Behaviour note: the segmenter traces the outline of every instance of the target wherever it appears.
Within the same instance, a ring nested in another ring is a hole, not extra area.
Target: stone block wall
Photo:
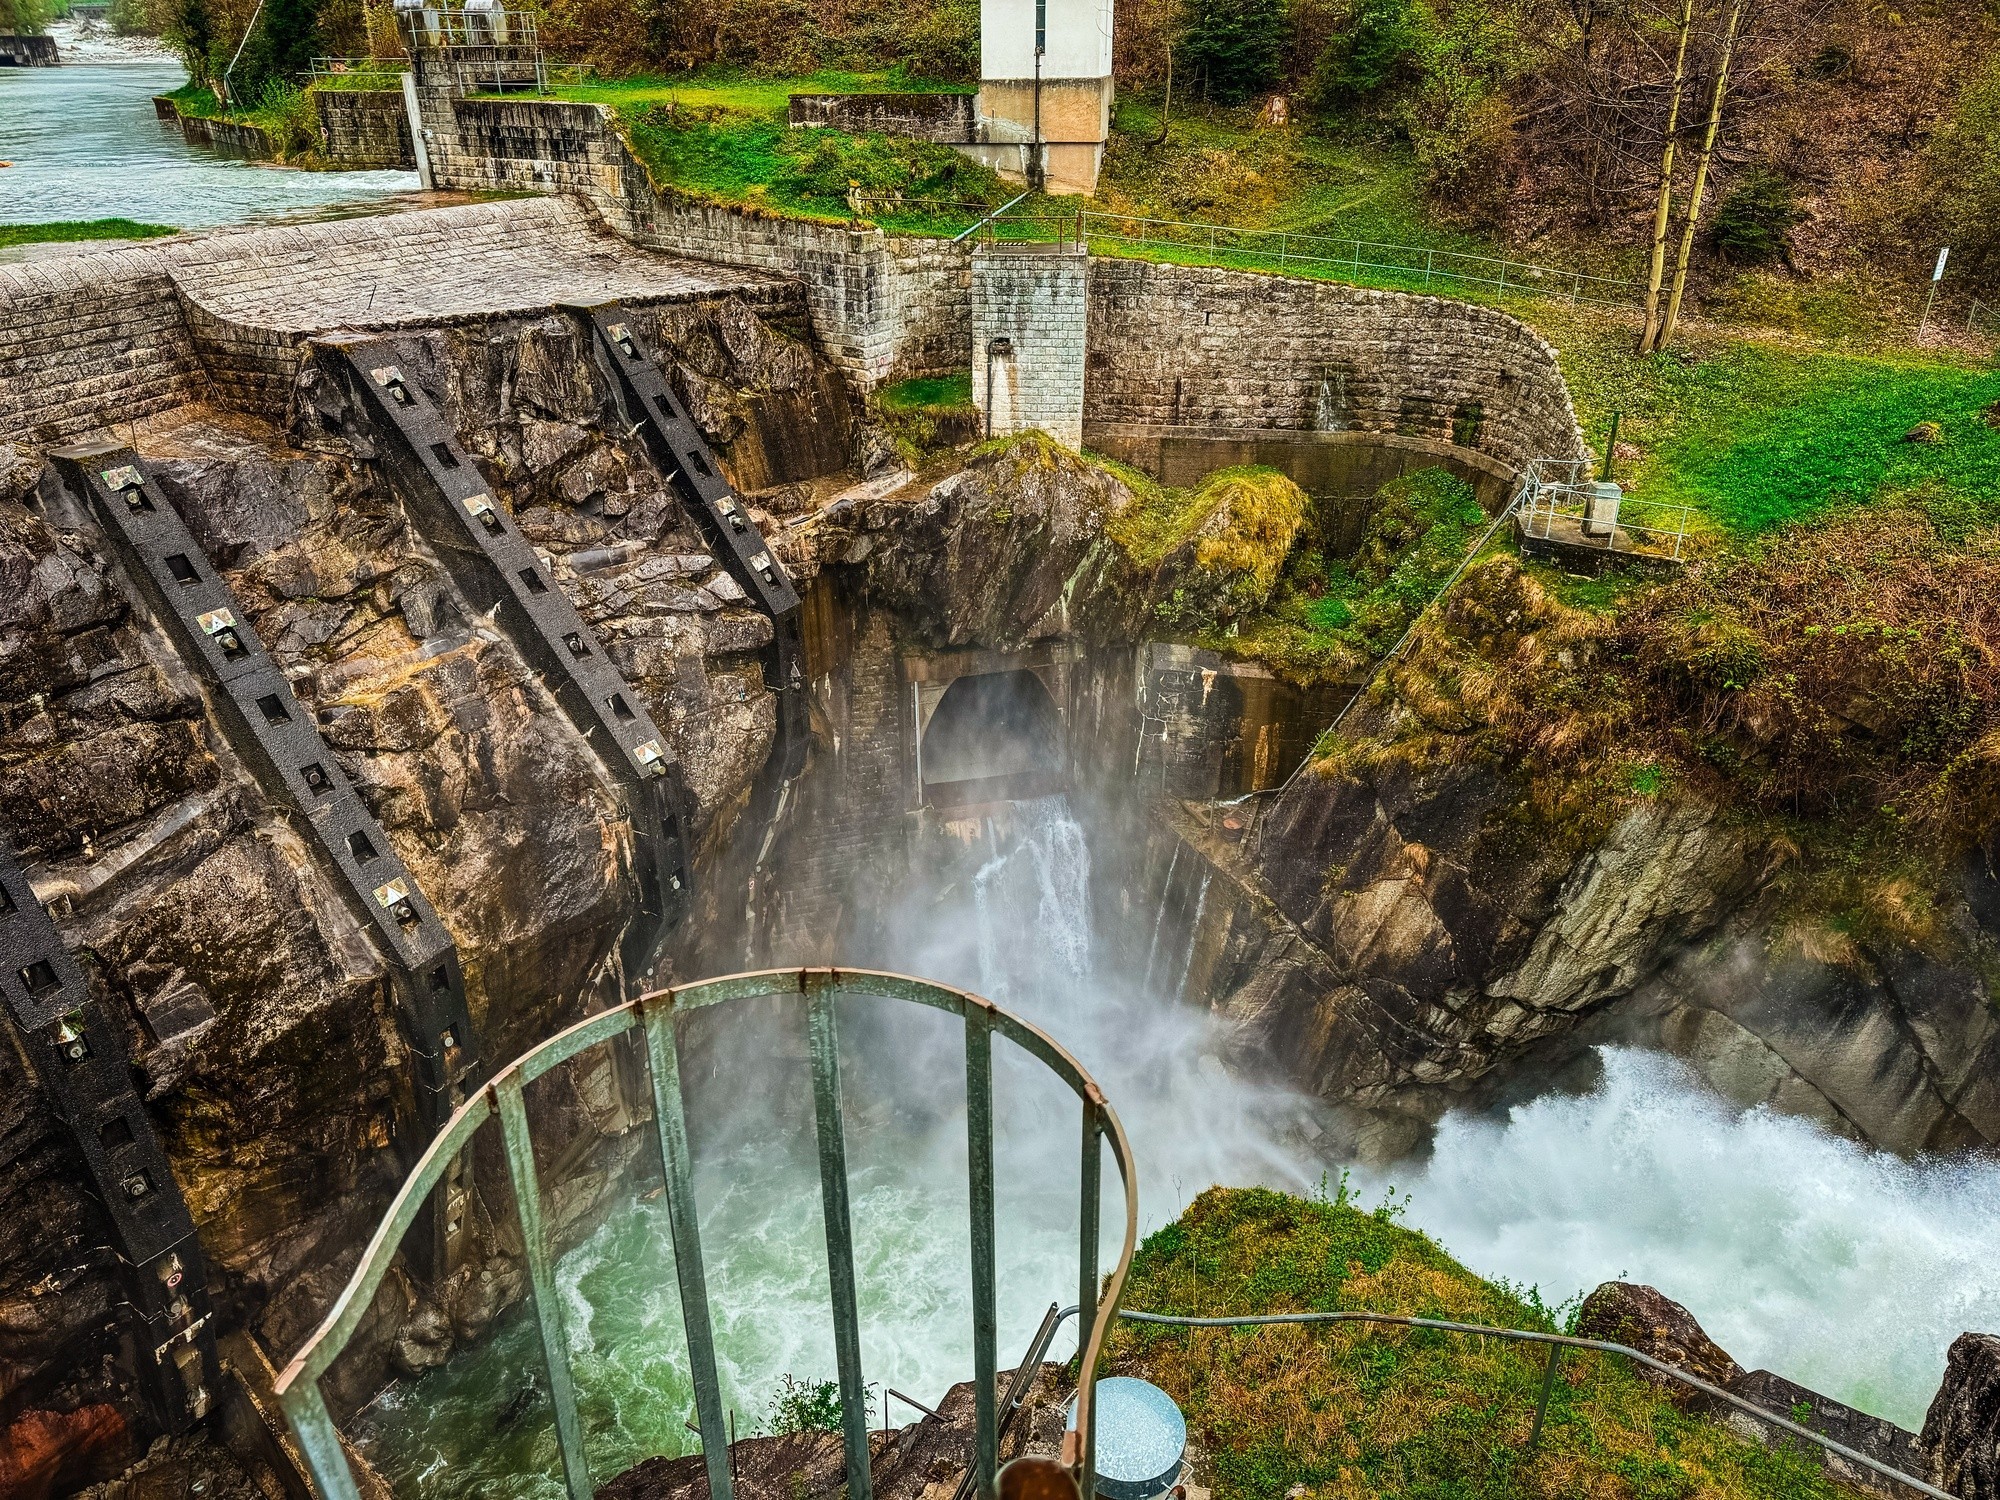
[[[991,436],[1039,429],[1072,449],[1082,445],[1084,432],[1086,341],[1089,332],[1092,271],[1088,255],[1078,250],[1004,243],[980,247],[972,257],[972,388],[974,405],[985,414]]]
[[[10,34],[0,36],[0,66],[55,66],[59,64],[57,44],[53,37],[46,35],[28,35]]]
[[[353,169],[414,169],[416,161],[403,94],[399,90],[322,90],[314,92],[324,152],[331,162]]]
[[[794,275],[804,282],[816,332],[828,355],[861,392],[895,378],[956,373],[969,364],[969,251],[942,241],[888,236],[875,229],[773,216],[747,208],[709,203],[656,185],[601,106],[542,100],[486,100],[454,97],[449,80],[421,53],[418,62],[420,113],[438,188],[570,192],[582,196],[613,228],[640,245],[703,260]]]
[[[829,127],[856,134],[881,133],[953,144],[967,143],[976,139],[975,95],[968,93],[882,93],[878,94],[793,94],[789,101],[789,124],[794,127]]]
[[[210,395],[210,384],[176,299],[165,259],[159,252],[137,247],[0,267],[0,437],[19,437],[38,444],[58,442],[76,433],[136,419]]]
[[[1084,428],[1134,424],[1170,428],[1381,433],[1445,442],[1483,454],[1516,471],[1538,456],[1579,456],[1586,451],[1555,353],[1531,328],[1505,313],[1463,302],[1254,273],[1103,258],[1092,269]]]

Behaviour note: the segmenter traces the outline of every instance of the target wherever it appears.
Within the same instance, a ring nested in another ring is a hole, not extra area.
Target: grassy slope
[[[1110,1347],[1116,1371],[1154,1379],[1180,1403],[1218,1500],[1278,1500],[1300,1486],[1315,1500],[1387,1496],[1467,1500],[1522,1496],[1629,1500],[1746,1499],[1829,1500],[1838,1493],[1809,1459],[1744,1443],[1717,1422],[1685,1415],[1611,1356],[1569,1356],[1555,1387],[1539,1454],[1524,1452],[1542,1375],[1543,1355],[1522,1346],[1418,1330],[1356,1326],[1183,1331],[1121,1324]],[[1552,1315],[1534,1297],[1478,1280],[1426,1237],[1396,1225],[1393,1212],[1366,1213],[1343,1201],[1306,1201],[1268,1191],[1215,1188],[1142,1246],[1124,1296],[1126,1308],[1204,1316],[1359,1308],[1553,1331]]]
[[[144,239],[170,235],[178,232],[176,227],[140,222],[119,217],[84,221],[58,221],[36,224],[18,224],[0,225],[0,248],[33,243],[102,240]]]

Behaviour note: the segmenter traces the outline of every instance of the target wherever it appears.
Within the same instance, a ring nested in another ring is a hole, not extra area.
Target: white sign
[[[1932,279],[1934,283],[1941,281],[1949,253],[1949,247],[1942,247],[1939,253],[1934,270]]]

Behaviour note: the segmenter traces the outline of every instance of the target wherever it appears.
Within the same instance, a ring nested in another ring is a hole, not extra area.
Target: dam
[[[1530,463],[1591,459],[1559,356],[1519,317],[1479,302],[1032,244],[1018,250],[729,208],[657,184],[600,106],[470,90],[420,52],[410,92],[432,194],[375,215],[244,225],[0,267],[0,836],[8,1022],[5,1476],[29,1495],[145,1481],[303,1494],[342,1464],[361,1493],[424,1497],[907,1490],[996,1485],[1003,1461],[1059,1453],[1080,1340],[1113,1346],[1118,1277],[1170,1246],[1218,1183],[1414,1226],[1550,1307],[1601,1282],[1643,1280],[1689,1305],[1733,1353],[1824,1409],[1823,1432],[1904,1472],[1956,1335],[2000,1319],[1992,1266],[1995,1022],[1971,970],[1767,963],[1756,932],[1729,925],[1754,852],[1698,809],[1634,802],[1592,843],[1537,842],[1506,813],[1503,767],[1385,763],[1362,778],[1323,767],[1327,726],[1374,711],[1375,660],[1299,678],[1176,625],[1237,500],[1155,553],[1125,540],[1154,502],[1248,467],[1291,484],[1316,547],[1359,559],[1411,481],[1443,473],[1487,526],[1503,520]],[[886,390],[991,369],[978,442],[918,449],[890,432]],[[1054,1370],[1001,1429],[1011,1361]],[[1969,869],[1967,921],[1993,910]]]

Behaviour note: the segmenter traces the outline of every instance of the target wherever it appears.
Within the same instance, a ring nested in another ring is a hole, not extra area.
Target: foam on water
[[[1690,1308],[1712,1337],[1748,1368],[1762,1367],[1909,1427],[1919,1427],[1953,1337],[1967,1329],[2000,1330],[2000,1264],[1991,1251],[2000,1223],[2000,1163],[1987,1158],[1908,1162],[1831,1136],[1808,1122],[1762,1109],[1741,1111],[1717,1099],[1671,1057],[1605,1048],[1603,1081],[1585,1097],[1544,1097],[1497,1120],[1445,1119],[1430,1164],[1398,1181],[1412,1195],[1408,1221],[1429,1231],[1457,1257],[1483,1274],[1539,1285],[1549,1302],[1615,1277],[1651,1284]]]

